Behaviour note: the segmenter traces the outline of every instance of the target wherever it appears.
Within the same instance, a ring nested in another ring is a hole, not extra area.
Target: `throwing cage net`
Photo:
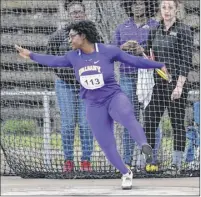
[[[47,178],[113,178],[120,177],[120,173],[109,163],[95,140],[91,135],[78,96],[79,85],[74,81],[69,85],[61,84],[57,75],[59,71],[73,75],[70,71],[58,70],[56,75],[54,70],[24,59],[19,56],[14,47],[14,43],[35,52],[46,53],[49,44],[57,50],[49,52],[60,54],[68,50],[67,38],[65,34],[54,39],[55,32],[62,32],[65,25],[69,23],[70,5],[68,1],[60,0],[1,0],[1,107],[1,175],[17,175],[22,177]],[[193,56],[186,65],[190,65],[188,76],[187,97],[185,108],[185,118],[181,121],[185,122],[185,131],[186,142],[181,164],[180,173],[176,176],[199,176],[200,162],[199,146],[199,91],[200,87],[199,78],[199,66],[200,42],[199,38],[200,28],[199,21],[200,9],[199,0],[180,1],[178,16],[183,23],[189,26],[193,35],[193,44],[189,50],[193,50]],[[142,160],[140,151],[135,143],[131,141],[129,135],[124,135],[124,128],[116,122],[114,131],[119,152],[124,160],[129,157],[129,164],[136,177],[158,177],[175,176],[175,174],[166,175],[166,171],[172,163],[174,130],[166,108],[156,132],[155,138],[158,143],[157,148],[157,165],[145,167]],[[137,5],[134,1],[106,1],[98,0],[91,1],[83,0],[87,18],[95,22],[104,43],[112,43],[119,24],[124,24]],[[151,83],[147,76],[142,75],[140,87],[138,82],[139,78],[139,72],[131,70],[131,68],[123,69],[117,62],[116,71],[117,80],[135,105],[137,118],[144,126],[144,116],[146,108],[139,101],[139,86],[142,93]],[[159,1],[139,1],[146,6],[144,10],[145,14],[157,21],[159,20]],[[122,28],[121,44],[133,38],[134,32],[129,32],[129,24],[125,24]],[[84,169],[89,165],[85,160],[90,161],[91,167],[90,171]],[[64,169],[64,162],[69,171],[72,166],[72,171],[68,172]],[[143,29],[139,39],[144,40]],[[152,112],[156,112],[154,106]],[[147,25],[141,28],[146,29]],[[181,114],[177,114],[178,119]],[[187,50],[185,54],[189,55]]]

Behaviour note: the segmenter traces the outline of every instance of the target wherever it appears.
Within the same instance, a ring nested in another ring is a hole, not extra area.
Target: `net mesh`
[[[48,44],[55,31],[61,31],[69,21],[68,14],[68,2],[61,0],[1,0],[1,108],[1,175],[17,175],[22,177],[49,178],[115,178],[120,177],[120,173],[109,163],[95,140],[91,137],[89,129],[86,125],[81,129],[81,122],[86,118],[80,111],[80,101],[78,97],[78,88],[75,82],[69,87],[73,92],[74,98],[68,97],[70,105],[67,109],[69,111],[67,123],[68,136],[63,135],[61,131],[61,116],[59,108],[59,101],[56,96],[55,87],[55,82],[58,78],[54,70],[20,58],[13,46],[18,44],[32,51],[46,53]],[[187,141],[181,169],[180,176],[199,176],[199,162],[200,158],[199,151],[199,111],[197,106],[199,99],[199,64],[200,44],[199,35],[200,27],[199,23],[200,7],[198,0],[186,0],[180,2],[178,16],[184,23],[190,26],[193,33],[193,55],[192,64],[188,77],[187,105],[185,107],[185,125]],[[147,173],[142,169],[138,170],[136,166],[142,161],[140,152],[128,135],[124,135],[124,128],[115,122],[115,135],[119,152],[125,160],[125,143],[132,158],[131,166],[135,177],[158,177],[175,176],[175,174],[168,174],[164,173],[171,163],[173,151],[173,131],[167,109],[165,110],[158,129],[155,139],[159,141],[158,153],[159,169],[149,169]],[[132,1],[91,1],[83,0],[86,10],[87,18],[95,22],[101,36],[106,44],[113,42],[115,32],[119,24],[124,23],[132,12]],[[135,91],[137,87],[132,86],[137,82],[138,75],[129,68],[122,70],[117,62],[116,71],[117,81],[123,86],[125,92],[129,92],[130,98],[135,105],[137,118],[143,125],[145,111],[143,105],[138,102],[138,98]],[[144,1],[149,6],[145,14],[158,20],[158,7],[159,1]],[[92,172],[81,171],[80,164],[85,150],[85,156],[92,152],[91,158]],[[74,155],[74,170],[70,173],[64,173],[63,168],[65,157]],[[133,38],[126,30],[123,35],[126,41]],[[146,89],[150,80],[143,77]],[[64,43],[63,52],[67,49]],[[63,38],[62,43],[67,42]],[[57,46],[55,41],[53,48]],[[62,136],[64,139],[62,144]]]

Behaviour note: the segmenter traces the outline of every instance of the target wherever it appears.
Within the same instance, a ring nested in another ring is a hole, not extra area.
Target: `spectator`
[[[81,171],[91,171],[91,166],[90,161],[93,149],[93,139],[92,134],[89,128],[85,115],[85,106],[83,102],[79,97],[79,92],[80,86],[75,78],[73,69],[69,68],[61,69],[55,69],[55,72],[59,79],[57,79],[55,85],[57,98],[61,114],[61,132],[65,163],[64,162],[63,172],[69,172],[73,171],[74,167],[74,138],[76,123],[78,123],[79,128],[80,132],[80,136],[82,149],[81,166]],[[47,48],[47,53],[55,55],[64,55],[68,51],[72,49],[68,40],[68,34],[66,30],[68,25],[66,27],[62,29],[55,32],[50,38]],[[85,11],[85,7],[81,1],[66,1],[65,5],[68,15],[70,22],[84,20],[86,17]]]
[[[155,83],[151,100],[148,106],[145,110],[145,129],[148,141],[154,148],[155,140],[155,131],[166,108],[168,109],[168,113],[172,123],[174,143],[173,160],[169,169],[168,167],[167,173],[176,174],[180,172],[182,156],[185,149],[186,135],[184,124],[185,110],[187,95],[187,77],[189,70],[192,65],[192,57],[193,39],[191,31],[189,27],[178,20],[177,14],[179,3],[177,0],[163,0],[160,5],[160,10],[162,18],[158,27],[150,33],[148,41],[148,49],[152,48],[156,61],[164,62],[168,70],[172,77],[172,82],[170,83],[164,80],[155,73],[154,72]]]
[[[196,169],[197,166],[199,166],[199,163],[196,167],[197,161],[199,161],[199,155],[200,137],[200,101],[196,101],[198,102],[193,103],[193,120],[189,126],[187,127],[187,131],[186,136],[188,140],[188,143],[186,149],[186,161],[192,169]]]
[[[132,49],[128,45],[130,40],[135,40],[143,47],[145,47],[147,41],[150,28],[154,28],[158,25],[157,21],[151,18],[155,14],[156,1],[148,2],[137,0],[133,1],[126,1],[122,3],[127,15],[128,15],[129,19],[124,22],[125,23],[119,25],[116,30],[114,35],[113,44],[132,54],[133,54]],[[136,108],[135,110],[136,116],[139,120],[139,106],[138,99],[136,95],[137,71],[137,69],[132,67],[125,67],[121,63],[120,70],[120,84],[122,89],[126,94],[132,102],[132,103]],[[127,165],[131,167],[132,165],[133,154],[135,142],[133,140],[130,136],[127,129],[125,127],[123,134],[123,157],[124,161]],[[138,168],[141,164],[139,157],[137,162]],[[143,162],[141,167],[144,167]]]

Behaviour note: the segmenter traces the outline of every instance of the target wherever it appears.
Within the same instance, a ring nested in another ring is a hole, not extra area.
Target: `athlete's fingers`
[[[16,51],[17,49],[19,52],[23,52],[23,48],[22,47],[15,44]]]

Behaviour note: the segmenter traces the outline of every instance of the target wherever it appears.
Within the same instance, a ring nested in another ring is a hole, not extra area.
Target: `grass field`
[[[5,134],[6,135],[2,135],[3,144],[8,145],[9,143],[9,147],[12,148],[27,148],[42,149],[44,145],[44,137],[42,136],[37,135],[33,136],[34,135],[27,136],[29,135],[23,135]],[[52,149],[57,149],[62,150],[62,146],[61,135],[59,134],[52,134],[50,140],[50,144]],[[172,149],[172,142],[171,138],[164,137],[162,141],[162,147],[167,151]],[[78,134],[76,137],[75,135],[74,146],[77,147],[81,145],[81,144]],[[95,147],[99,149],[99,148],[96,142],[95,145]]]
[[[24,169],[30,170],[32,172],[39,171],[39,172],[48,170],[53,173],[61,172],[64,160],[62,145],[61,136],[58,132],[57,134],[52,134],[50,140],[50,149],[47,153],[44,148],[44,140],[43,136],[23,135],[5,134],[1,136],[1,142],[7,153],[9,157],[8,159],[20,166],[19,169],[20,171]],[[94,144],[94,149],[91,160],[92,167],[94,171],[109,172],[118,172],[107,160],[104,155],[96,141]],[[171,164],[173,143],[172,139],[167,137],[163,137],[161,147],[159,151],[158,158],[161,163],[160,170],[167,169],[167,167]],[[79,170],[82,152],[80,138],[77,132],[75,136],[74,147],[74,157],[75,169]],[[123,149],[121,143],[117,142],[120,147],[120,153],[122,156]],[[46,158],[51,158],[50,165],[45,162]],[[183,163],[183,169],[186,169],[188,163]],[[136,151],[134,154],[134,160],[136,160]],[[5,166],[0,167],[5,169]],[[7,159],[4,156],[3,159]]]
[[[37,158],[37,156],[40,161],[43,157],[44,147],[44,140],[43,136],[35,136],[31,135],[27,136],[21,135],[7,134],[2,136],[1,141],[2,139],[2,144],[7,148],[12,150],[16,150],[21,149],[20,153],[23,157],[23,154],[29,154],[30,151],[40,153],[41,151],[41,156],[39,153],[34,159],[36,163]],[[52,134],[50,140],[50,147],[53,152],[51,152],[53,160],[51,161],[55,164],[60,163],[63,159],[63,154],[61,136],[60,134]],[[163,147],[160,151],[159,155],[160,159],[160,160],[164,161],[162,165],[168,165],[171,159],[172,145],[172,141],[170,138],[166,138],[164,137],[162,141],[162,143],[161,147]],[[94,155],[93,153],[94,158],[93,165],[97,165],[96,161],[102,159],[103,154],[101,150],[96,141],[95,140],[94,147]],[[79,157],[77,159],[79,162],[79,158],[81,155],[81,143],[78,135],[75,136],[74,145],[74,153],[75,157]],[[120,148],[120,152],[122,152],[122,148]]]

